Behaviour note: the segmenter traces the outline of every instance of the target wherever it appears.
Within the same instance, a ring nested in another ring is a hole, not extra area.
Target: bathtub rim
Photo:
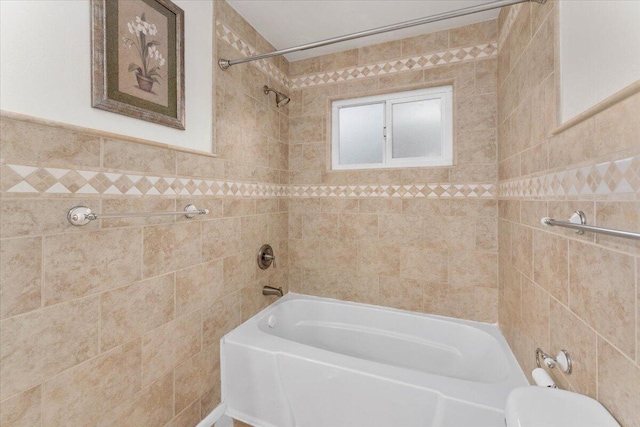
[[[516,387],[530,384],[497,324],[454,318],[387,307],[295,293],[290,292],[260,311],[221,338],[221,370],[222,396],[224,401],[226,382],[224,372],[224,347],[226,343],[241,346],[268,354],[283,354],[350,371],[359,371],[366,375],[379,376],[390,380],[428,389],[440,394],[447,398],[494,410],[503,411],[507,393],[503,388],[510,390]],[[308,300],[335,305],[363,307],[377,311],[386,311],[409,317],[426,318],[440,322],[453,323],[482,331],[493,337],[506,359],[509,372],[507,380],[495,383],[481,383],[429,373],[419,372],[358,358],[292,341],[260,330],[259,323],[271,311],[281,305],[294,300]],[[479,397],[474,389],[484,387],[488,393]],[[247,337],[258,338],[248,343]],[[289,351],[293,347],[301,352]],[[438,387],[430,382],[434,380]],[[462,392],[460,386],[465,388]]]
[[[498,322],[493,323],[467,319],[451,317],[436,314],[413,311],[378,305],[367,303],[348,301],[327,297],[323,297],[293,292],[287,292],[284,296],[278,299],[248,319],[228,333],[228,334],[239,328],[245,324],[253,321],[257,322],[266,312],[276,307],[289,301],[302,300],[320,301],[328,304],[335,305],[356,306],[369,308],[375,311],[387,311],[409,317],[416,317],[428,318],[442,322],[454,323],[482,330],[493,336],[494,332],[498,332],[499,337],[504,338]]]

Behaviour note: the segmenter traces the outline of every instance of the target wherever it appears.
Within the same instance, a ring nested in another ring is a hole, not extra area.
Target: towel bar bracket
[[[575,230],[579,234],[584,234],[585,231],[619,237],[640,240],[640,233],[637,232],[613,229],[596,226],[587,225],[587,221],[584,212],[580,211],[575,211],[567,222],[563,221],[558,221],[549,217],[544,217],[540,220],[542,224],[548,226],[557,226]]]

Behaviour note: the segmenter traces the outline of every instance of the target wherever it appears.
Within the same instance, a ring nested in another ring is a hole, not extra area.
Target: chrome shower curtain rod
[[[230,60],[226,59],[219,59],[218,64],[223,71],[234,65],[282,55],[293,52],[306,50],[337,43],[364,37],[439,21],[508,6],[520,3],[533,2],[543,4],[548,0],[499,0],[479,5],[468,7],[413,20],[403,22],[345,35],[275,51],[237,59]]]

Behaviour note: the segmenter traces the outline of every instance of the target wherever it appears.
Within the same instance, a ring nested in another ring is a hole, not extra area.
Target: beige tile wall
[[[287,109],[276,109],[273,101],[258,90],[263,84],[274,84],[252,64],[216,74],[218,158],[101,137],[98,133],[2,117],[0,125],[2,179],[0,235],[0,426],[194,426],[220,402],[218,342],[221,336],[273,300],[260,294],[262,285],[287,286],[287,200],[276,197],[65,195],[44,193],[56,180],[41,170],[27,179],[39,192],[33,193],[8,192],[21,179],[7,164],[138,175],[285,185],[288,179]],[[166,217],[102,220],[78,229],[66,223],[66,211],[74,205],[89,205],[95,212],[164,211],[180,210],[187,202],[212,211],[207,217],[192,219]],[[256,47],[265,41],[225,3],[216,3],[217,19],[247,38]],[[259,270],[253,255],[262,243],[272,243],[278,258],[278,269]],[[236,57],[225,42],[217,40],[219,55]],[[73,191],[78,191],[69,174],[60,180]]]
[[[589,223],[612,228],[640,230],[640,205],[636,174],[640,150],[640,127],[637,117],[640,106],[640,93],[628,98],[558,135],[551,136],[551,131],[559,124],[556,119],[558,63],[555,46],[558,10],[556,2],[550,1],[543,5],[532,3],[503,9],[499,17],[500,39],[498,62],[498,148],[500,186],[526,178],[627,158],[636,158],[627,172],[609,164],[603,181],[608,185],[581,195],[565,196],[550,190],[553,196],[521,197],[501,197],[499,201],[499,324],[526,373],[535,367],[534,350],[538,346],[555,355],[560,349],[567,349],[575,362],[572,375],[551,372],[562,387],[595,397],[609,409],[624,427],[640,427],[640,369],[638,308],[640,294],[638,281],[640,246],[633,241],[587,233],[581,237],[571,230],[543,227],[539,221],[543,215],[565,220],[574,210],[581,209],[586,213]],[[596,174],[573,178],[578,188],[583,181],[589,189]],[[536,194],[544,194],[556,184],[549,180]],[[618,191],[619,183],[627,179],[631,184],[627,191]]]
[[[495,55],[471,57],[452,63],[409,62],[411,69],[379,75],[361,76],[345,82],[327,83],[314,75],[321,72],[327,75],[357,66],[368,66],[385,61],[392,66],[411,57],[431,58],[434,53],[448,52],[463,47],[485,46],[497,40],[497,21],[488,21],[479,24],[290,63],[290,78],[294,81],[316,82],[312,86],[293,90],[290,107],[289,164],[291,185],[358,185],[375,187],[381,185],[402,185],[495,183],[497,179],[496,105],[497,93],[497,59]],[[289,235],[290,257],[290,287],[295,291],[406,309],[493,322],[497,321],[497,204],[494,197],[454,197],[444,194],[433,199],[414,197],[293,197],[290,201]],[[331,171],[329,162],[330,102],[335,99],[436,86],[453,83],[456,115],[455,142],[456,159],[453,167],[341,171]],[[443,53],[437,58],[454,58]],[[482,49],[468,49],[477,55]]]
[[[556,124],[555,4],[528,4],[503,10],[499,20],[288,64],[282,57],[263,64],[238,66],[216,74],[216,139],[219,158],[104,138],[94,132],[1,118],[2,153],[0,327],[0,426],[43,425],[146,425],[193,426],[219,402],[218,339],[270,301],[259,294],[261,285],[290,285],[295,291],[485,321],[500,319],[500,325],[526,372],[532,370],[532,351],[538,344],[552,352],[566,347],[575,358],[575,374],[554,376],[564,386],[599,398],[626,427],[639,425],[640,365],[638,306],[639,246],[613,238],[578,236],[565,230],[543,229],[538,219],[545,215],[561,218],[580,208],[597,224],[640,230],[638,195],[579,198],[450,197],[371,197],[233,197],[48,195],[43,192],[52,185],[50,176],[31,175],[29,182],[40,192],[31,195],[7,193],[20,180],[7,164],[282,185],[352,185],[371,186],[445,184],[505,184],[519,178],[638,154],[638,121],[632,117],[640,108],[638,95],[551,139],[550,132]],[[329,100],[454,83],[456,108],[456,163],[455,167],[349,172],[328,171]],[[408,57],[465,48],[468,55],[459,61],[291,90],[292,103],[282,110],[259,91],[263,83],[288,92],[282,81],[382,62],[407,64]],[[190,221],[170,218],[107,220],[80,228],[69,227],[63,215],[70,206],[82,203],[102,212],[174,210],[189,202],[209,208],[211,215]],[[244,44],[262,51],[273,48],[226,3],[216,2],[217,20]],[[254,266],[254,250],[266,240],[274,244],[279,257],[278,270],[261,271]],[[237,57],[239,52],[224,37],[216,40],[218,57]],[[500,41],[499,55],[479,57],[475,46]]]

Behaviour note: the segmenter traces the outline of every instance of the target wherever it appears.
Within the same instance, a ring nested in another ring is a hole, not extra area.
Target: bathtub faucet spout
[[[274,295],[279,297],[283,297],[283,292],[282,287],[277,288],[269,286],[263,286],[263,290],[262,291],[263,295],[267,296]]]

